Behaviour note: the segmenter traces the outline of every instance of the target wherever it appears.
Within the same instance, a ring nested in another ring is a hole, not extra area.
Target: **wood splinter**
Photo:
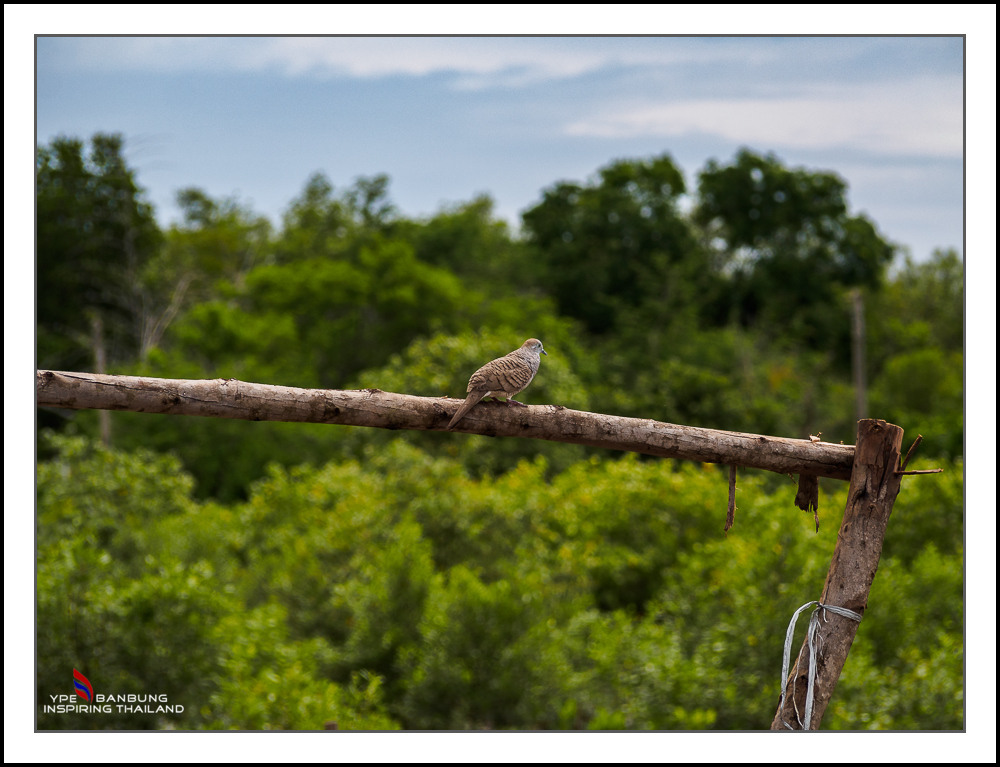
[[[897,471],[901,472],[905,470],[912,456],[915,452],[918,446],[922,442],[923,436],[918,434],[918,435],[912,444],[905,457],[900,463]]]
[[[729,496],[727,516],[724,532],[728,535],[728,530],[734,526],[736,505],[735,501],[737,470],[737,466],[731,465],[729,473]]]
[[[914,475],[927,474],[942,473],[944,469],[916,470],[905,471],[905,469],[916,449],[923,439],[922,435],[918,435],[911,446],[906,455],[905,459],[901,460],[899,467],[894,473],[897,475]]]

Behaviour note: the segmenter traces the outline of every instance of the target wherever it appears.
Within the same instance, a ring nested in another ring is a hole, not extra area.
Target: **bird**
[[[447,425],[447,430],[451,430],[474,406],[484,398],[490,396],[499,401],[499,397],[504,397],[508,404],[525,405],[512,399],[531,383],[540,365],[540,354],[548,354],[543,348],[542,342],[534,338],[529,338],[517,349],[502,357],[493,360],[480,368],[471,377],[467,388],[468,396]]]

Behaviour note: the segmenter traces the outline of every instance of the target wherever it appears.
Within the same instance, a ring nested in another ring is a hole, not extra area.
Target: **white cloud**
[[[675,38],[668,41],[643,38],[456,37],[147,37],[129,38],[95,37],[48,40],[46,50],[65,54],[64,66],[94,70],[171,71],[219,71],[256,72],[271,69],[290,75],[377,77],[400,74],[418,76],[450,72],[459,76],[454,85],[463,89],[522,85],[530,82],[571,77],[613,66],[668,66],[682,63],[760,60],[779,56],[765,48],[751,52],[739,47],[707,45],[702,41]]]
[[[610,138],[629,138],[642,136],[675,137],[687,134],[709,134],[740,143],[778,147],[821,149],[848,147],[889,154],[960,157],[963,149],[962,81],[960,77],[922,77],[903,82],[854,87],[842,86],[806,88],[801,95],[782,97],[713,98],[685,100],[613,110],[568,124],[564,129],[568,135]]]
[[[583,51],[557,51],[529,40],[454,38],[356,38],[289,38],[273,41],[270,45],[269,55],[278,64],[291,73],[310,71],[338,71],[364,77],[398,74],[425,75],[437,72],[460,72],[466,75],[477,76],[513,70],[529,70],[541,77],[560,77],[576,75],[603,66],[607,56]]]

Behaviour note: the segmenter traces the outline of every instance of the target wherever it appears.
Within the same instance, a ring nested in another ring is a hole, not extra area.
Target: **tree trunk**
[[[104,375],[107,366],[102,315],[95,311],[91,316],[92,341],[94,353],[96,372]],[[106,448],[111,446],[111,427],[110,412],[102,409],[98,414],[101,442]]]

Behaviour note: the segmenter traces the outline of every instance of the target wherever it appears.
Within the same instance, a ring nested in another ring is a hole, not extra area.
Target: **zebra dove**
[[[492,396],[496,400],[504,396],[508,404],[525,405],[512,399],[530,384],[539,367],[541,354],[546,354],[539,339],[530,338],[524,342],[520,348],[488,363],[475,372],[471,377],[467,389],[467,398],[452,418],[447,428],[450,431],[472,408],[485,397]]]

